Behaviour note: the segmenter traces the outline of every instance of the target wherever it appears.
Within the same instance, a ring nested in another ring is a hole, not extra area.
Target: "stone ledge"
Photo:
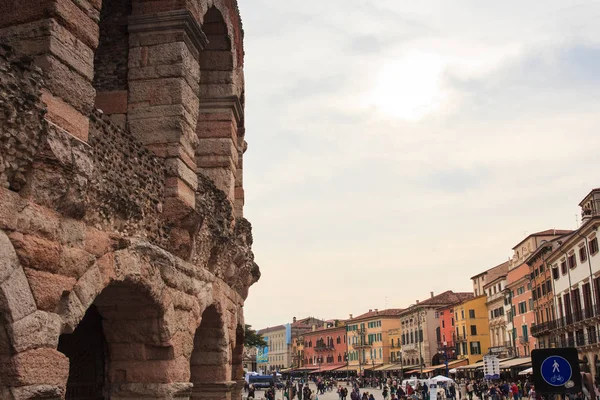
[[[175,11],[161,12],[153,14],[133,16],[129,16],[129,33],[154,33],[162,31],[175,30],[183,30],[186,35],[184,41],[196,59],[199,59],[200,52],[204,50],[208,43],[208,39],[202,30],[200,25],[188,10],[184,10]]]
[[[237,96],[225,96],[227,97],[213,98],[200,98],[200,113],[212,113],[217,112],[220,110],[230,110],[234,113],[235,120],[238,126],[243,126],[244,120],[244,110],[240,100]]]

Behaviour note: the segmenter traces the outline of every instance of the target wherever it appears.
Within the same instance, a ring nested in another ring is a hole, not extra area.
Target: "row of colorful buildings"
[[[501,368],[529,367],[531,349],[554,347],[577,347],[585,368],[595,375],[600,369],[600,262],[597,234],[600,223],[600,189],[593,189],[580,203],[582,218],[580,227],[575,230],[550,229],[530,234],[515,245],[509,260],[472,276],[473,292],[454,292],[450,290],[437,295],[432,292],[428,298],[402,309],[371,310],[359,316],[349,315],[349,319],[322,321],[314,318],[294,319],[291,323],[260,330],[269,345],[265,348],[256,349],[256,370],[352,373],[360,374],[369,371],[433,374],[445,369],[467,370],[481,368],[483,354],[495,354],[501,359]]]

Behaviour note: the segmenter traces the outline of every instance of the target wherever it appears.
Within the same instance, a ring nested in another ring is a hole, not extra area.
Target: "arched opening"
[[[72,334],[61,335],[59,339],[58,350],[69,358],[69,376],[66,391],[66,399],[104,399],[105,369],[107,346],[102,325],[102,318],[99,313],[96,306],[92,305],[87,311],[80,323]]]
[[[230,377],[227,353],[228,344],[225,336],[225,332],[222,317],[213,304],[207,308],[202,315],[201,319],[201,323],[194,336],[194,347],[191,355],[190,364],[190,379],[193,385],[192,399],[200,399],[220,397],[227,397],[226,394],[231,392],[233,388],[232,382],[228,378]]]
[[[437,353],[432,357],[432,364],[430,365],[438,365],[442,363],[443,359],[441,355]]]
[[[169,366],[164,360],[173,360],[173,347],[164,344],[169,341],[164,336],[163,312],[147,290],[139,285],[128,282],[117,282],[108,286],[97,296],[74,331],[60,336],[58,350],[69,358],[69,374],[67,382],[66,400],[108,399],[114,396],[119,396],[122,384],[145,384],[168,383]]]
[[[233,48],[227,25],[220,11],[214,5],[206,13],[203,20],[202,28],[208,39],[208,44],[200,55],[200,89],[199,93],[200,111],[196,128],[199,144],[196,150],[196,160],[198,171],[213,181],[217,187],[225,193],[233,206],[235,202],[235,192],[237,171],[239,164],[239,154],[244,152],[240,145],[239,135],[243,137],[242,120],[243,109],[240,99],[242,80],[235,72]],[[239,177],[238,186],[242,183]]]
[[[118,125],[125,126],[125,115],[127,111],[128,69],[129,46],[128,18],[131,13],[131,0],[103,0],[100,16],[99,29],[99,44],[94,55],[94,72],[93,85],[96,90],[96,97],[95,106],[110,116]]]
[[[208,43],[200,58],[201,76],[201,82],[205,87],[201,95],[212,97],[208,85],[214,85],[224,83],[233,83],[228,79],[233,68],[233,56],[231,42],[228,33],[227,26],[220,11],[213,5],[207,12],[203,20],[202,28],[208,40]]]
[[[238,324],[236,329],[235,344],[232,353],[232,369],[231,380],[235,381],[243,379],[243,358],[244,344],[245,332],[243,326]]]

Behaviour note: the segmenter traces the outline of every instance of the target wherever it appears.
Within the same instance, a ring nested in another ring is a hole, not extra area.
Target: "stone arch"
[[[231,375],[228,345],[227,329],[224,329],[224,320],[220,305],[213,304],[206,308],[202,314],[200,324],[194,336],[194,345],[190,361],[190,379],[193,385],[192,399],[230,399],[236,383],[230,380]]]
[[[235,381],[243,379],[243,356],[245,335],[245,331],[244,326],[239,322],[236,327],[235,338],[232,354],[232,359],[231,380]]]
[[[65,380],[67,399],[82,389],[87,395],[101,393],[105,396],[123,396],[142,397],[159,392],[174,396],[188,396],[190,391],[188,355],[181,351],[182,347],[191,347],[191,334],[189,338],[189,345],[178,343],[174,336],[174,312],[170,295],[166,292],[165,285],[155,267],[134,251],[126,251],[107,254],[79,280],[71,294],[62,300],[60,315],[63,319],[63,334],[60,338],[58,349],[70,358],[71,364],[69,379]],[[114,268],[115,259],[119,265],[128,265],[123,272]],[[184,334],[178,340],[187,339]],[[73,375],[74,371],[79,371],[79,375]],[[90,326],[94,327],[95,331],[90,331]],[[82,328],[86,333],[80,334]],[[82,349],[82,344],[88,346]]]
[[[57,398],[65,393],[61,385],[63,378],[60,368],[66,366],[66,359],[55,350],[60,324],[58,317],[54,314],[38,310],[26,276],[11,242],[6,234],[0,229],[0,368],[3,372],[3,376],[0,380],[0,399],[24,398],[28,394],[37,393],[40,397]],[[47,371],[42,368],[52,365],[55,370]]]
[[[200,88],[199,93],[200,111],[196,128],[199,144],[196,150],[196,160],[198,172],[210,178],[218,188],[223,191],[234,208],[237,216],[242,216],[243,195],[241,175],[241,156],[245,150],[243,112],[243,95],[244,85],[240,49],[242,45],[240,28],[233,20],[234,10],[224,8],[221,10],[214,4],[206,12],[203,17],[202,27],[208,42],[204,50],[200,55]]]
[[[129,39],[128,24],[128,18],[131,14],[132,8],[131,0],[103,0],[100,12],[98,46],[94,53],[94,67],[93,86],[96,91],[95,106],[110,116],[117,125],[125,127],[127,108],[128,86]]]

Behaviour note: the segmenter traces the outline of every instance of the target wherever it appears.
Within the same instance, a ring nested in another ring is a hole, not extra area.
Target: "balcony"
[[[524,345],[529,343],[529,338],[528,336],[524,337],[525,336],[520,336],[518,339],[519,344]]]
[[[506,341],[503,345],[495,346],[489,348],[490,353],[493,354],[506,354],[510,352],[511,352],[512,348],[511,347],[510,342]]]
[[[454,341],[457,343],[466,342],[467,340],[466,336],[462,335],[454,335]]]
[[[402,351],[409,352],[418,350],[418,343],[409,343],[402,345]]]
[[[438,351],[443,351],[445,347],[447,349],[451,349],[455,348],[456,344],[452,341],[448,341],[444,342],[438,342],[437,345]]]
[[[313,348],[316,352],[327,351],[332,351],[335,349],[333,345],[317,345]]]
[[[354,349],[370,348],[372,347],[372,343],[368,342],[363,342],[365,343],[356,343],[352,345]]]
[[[585,325],[588,321],[595,325],[596,321],[591,319],[600,318],[600,305],[595,305],[597,306],[575,311],[555,320],[533,325],[531,328],[532,335],[536,337],[544,335],[556,330],[568,328],[573,325]]]

